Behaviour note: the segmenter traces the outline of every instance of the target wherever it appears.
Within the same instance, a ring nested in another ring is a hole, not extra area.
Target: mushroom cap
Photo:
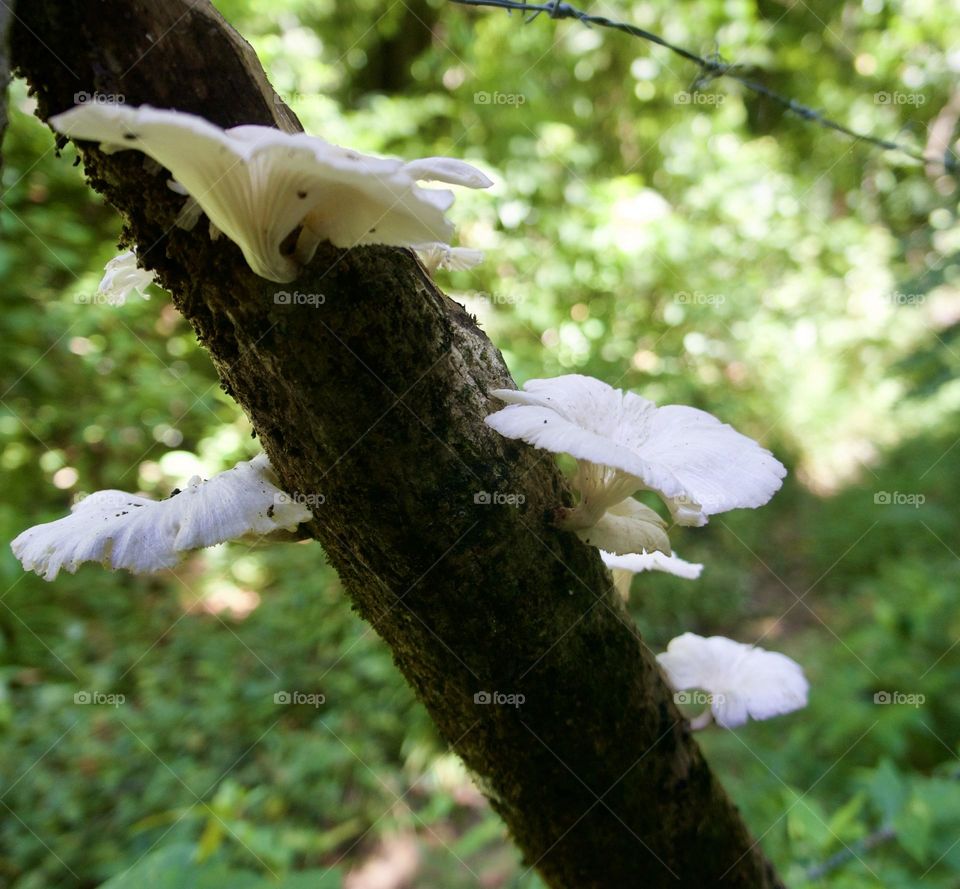
[[[704,565],[697,563],[691,563],[679,558],[675,555],[665,555],[659,551],[632,553],[619,555],[606,551],[601,551],[601,556],[605,565],[612,570],[621,570],[634,574],[653,570],[668,573],[686,579],[694,580],[700,578]]]
[[[522,390],[494,389],[491,394],[509,403],[507,407],[487,417],[485,422],[501,434],[553,452],[566,452],[578,459],[606,466],[637,479],[636,491],[644,486],[661,494],[680,525],[703,525],[709,515],[743,507],[757,507],[765,504],[780,487],[787,470],[770,452],[705,411],[678,405],[659,407],[641,396],[613,388],[602,381],[574,373],[550,379],[528,381]]]
[[[150,295],[144,291],[156,278],[152,271],[139,268],[135,251],[129,250],[109,260],[104,269],[104,274],[98,288],[98,292],[106,297],[107,304],[122,306],[132,292],[136,292],[144,299],[149,299]]]
[[[263,536],[279,531],[291,531],[312,517],[309,509],[282,492],[267,458],[263,453],[204,482],[195,476],[185,489],[165,500],[155,501],[115,489],[96,492],[75,505],[69,516],[25,530],[10,545],[25,570],[31,570],[51,582],[63,568],[72,574],[82,562],[95,561],[113,569],[125,569],[138,575],[176,566],[186,552],[252,534]]]
[[[633,499],[629,498],[607,509],[597,522],[588,528],[576,529],[577,536],[585,543],[615,554],[628,554],[642,551],[662,553],[669,556],[671,552],[670,542],[665,529],[665,522],[655,511]]]
[[[800,666],[788,656],[718,636],[705,638],[692,633],[685,633],[670,642],[666,651],[656,657],[674,690],[701,689],[712,696],[711,709],[716,722],[727,729],[741,725],[750,718],[760,720],[794,711],[807,705],[809,685]]]
[[[363,244],[403,246],[450,240],[453,225],[443,215],[455,199],[449,190],[420,188],[415,161],[412,174],[403,161],[366,156],[303,133],[289,134],[268,126],[245,125],[223,130],[199,116],[177,111],[114,104],[86,103],[49,119],[52,126],[71,138],[99,142],[105,151],[138,149],[164,166],[206,213],[214,227],[237,244],[254,273],[281,284],[295,279],[321,239],[346,249]],[[424,160],[422,172],[442,181],[490,183],[484,175],[465,163],[449,159],[433,158]],[[312,245],[309,256],[293,257],[280,251],[282,243],[301,225],[311,232]]]
[[[453,271],[463,271],[474,267],[482,262],[484,258],[483,251],[469,248],[455,247],[440,243],[417,245],[416,250],[422,263],[431,274],[438,269],[445,269]]]
[[[471,165],[456,159],[444,157],[430,157],[409,162],[405,164],[405,169],[408,174],[418,181],[437,181],[472,188],[487,188],[495,184],[484,173]]]

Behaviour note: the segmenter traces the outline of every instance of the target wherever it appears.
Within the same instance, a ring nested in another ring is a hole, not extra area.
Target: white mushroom
[[[577,486],[582,500],[567,518],[568,527],[586,527],[598,521],[609,508],[642,489],[654,490],[664,499],[678,525],[703,525],[709,515],[737,508],[762,506],[780,487],[786,470],[772,454],[705,411],[678,405],[659,406],[636,394],[616,389],[599,380],[581,375],[565,375],[553,379],[527,381],[523,391],[500,389],[490,393],[510,404],[486,418],[486,423],[506,437],[520,439],[548,451],[569,453],[578,460]]]
[[[666,555],[658,551],[625,553],[621,555],[601,550],[601,557],[605,565],[611,570],[616,588],[624,599],[628,599],[632,579],[635,574],[653,570],[671,574],[686,579],[698,579],[703,569],[703,564],[690,563],[673,555]]]
[[[607,567],[613,570],[619,570],[634,574],[653,570],[668,573],[681,578],[694,580],[699,578],[703,569],[703,565],[698,563],[690,563],[674,555],[665,555],[658,551],[623,554],[619,555],[611,552],[602,551],[601,556]]]
[[[171,110],[89,102],[49,119],[52,126],[71,138],[99,142],[105,152],[136,148],[164,165],[209,217],[212,231],[222,232],[239,246],[254,273],[281,284],[295,279],[323,239],[345,249],[364,244],[404,246],[450,241],[453,229],[445,214],[455,198],[450,190],[421,188],[416,182],[427,179],[483,188],[493,183],[479,170],[454,159],[430,158],[410,163],[367,156],[302,133],[291,134],[269,127],[246,125],[224,130],[198,116]],[[291,254],[281,248],[299,227],[297,242]]]
[[[145,289],[156,280],[153,272],[138,267],[135,250],[129,250],[111,259],[105,266],[105,273],[98,287],[98,292],[105,297],[109,305],[123,305],[131,293],[135,291],[144,299],[150,298]]]
[[[494,183],[487,176],[475,167],[460,160],[444,157],[429,157],[408,162],[404,166],[407,174],[417,181],[435,181],[472,188],[488,188]]]
[[[666,531],[666,522],[654,511],[630,497],[613,505],[598,519],[594,521],[573,510],[568,514],[563,526],[568,530],[572,530],[587,544],[619,555],[645,551],[662,553],[669,556],[672,550]]]
[[[656,656],[671,686],[676,691],[699,689],[707,693],[710,712],[720,727],[731,728],[744,724],[749,718],[760,720],[791,712],[806,706],[809,686],[801,667],[787,656],[718,636],[705,638],[692,633],[685,633],[669,642],[666,652]],[[698,719],[699,728],[704,723]]]
[[[470,269],[482,262],[484,258],[483,252],[479,250],[459,247],[451,247],[445,244],[436,243],[434,244],[420,245],[415,248],[425,268],[432,274],[438,269],[445,269],[453,271],[461,271]]]
[[[249,462],[242,462],[206,481],[194,476],[185,489],[166,500],[156,501],[117,490],[98,491],[75,504],[69,516],[25,530],[10,546],[24,567],[51,582],[62,569],[73,573],[82,562],[95,561],[113,569],[125,569],[138,575],[176,566],[188,551],[252,535],[258,537],[292,530],[312,517],[310,510],[277,487],[277,479],[265,453]]]

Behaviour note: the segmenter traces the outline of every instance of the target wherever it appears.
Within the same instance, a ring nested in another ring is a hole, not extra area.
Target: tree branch
[[[325,294],[322,306],[276,304],[277,286],[250,273],[237,247],[224,237],[211,242],[202,223],[189,233],[173,226],[183,200],[166,188],[167,173],[148,171],[136,151],[107,155],[85,144],[83,151],[89,181],[125,216],[127,231],[210,353],[224,387],[248,414],[287,491],[325,496],[309,532],[324,545],[356,608],[383,638],[442,735],[471,769],[527,858],[556,889],[726,885],[754,889],[781,885],[705,762],[594,550],[550,525],[552,509],[570,497],[551,457],[497,436],[481,422],[492,406],[486,392],[512,383],[500,354],[465,311],[436,288],[410,251],[374,247],[340,250],[324,244],[293,290]],[[146,103],[200,114],[222,126],[249,123],[295,128],[295,119],[277,100],[252,52],[207,3],[187,0],[34,0],[23,6],[13,30],[14,62],[35,90],[42,119],[72,106],[77,91],[122,95],[129,106]],[[476,702],[475,694],[491,692],[524,696],[523,706]],[[514,493],[521,507],[478,503],[480,492]]]

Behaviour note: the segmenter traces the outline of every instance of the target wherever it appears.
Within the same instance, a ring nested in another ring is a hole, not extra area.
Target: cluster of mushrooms
[[[477,168],[456,159],[436,157],[406,162],[364,155],[303,133],[290,134],[265,126],[241,126],[224,130],[193,114],[143,107],[88,102],[50,119],[51,124],[67,137],[99,143],[103,151],[138,150],[170,172],[169,188],[187,198],[177,223],[190,230],[205,213],[211,239],[223,235],[237,244],[254,273],[279,284],[295,280],[323,240],[344,248],[374,243],[415,249],[427,268],[467,269],[483,259],[481,252],[451,245],[453,226],[445,214],[455,200],[452,190],[420,186],[431,181],[472,188],[488,188],[493,182]],[[644,490],[658,494],[677,526],[702,526],[717,512],[764,505],[780,487],[787,470],[770,452],[705,411],[678,405],[662,406],[584,375],[528,381],[522,390],[496,390],[492,394],[507,405],[485,419],[501,435],[577,459],[575,507],[557,507],[557,525],[598,549],[625,597],[633,574],[654,569],[694,580],[704,566],[683,561],[672,552],[666,520],[633,496]],[[283,492],[265,453],[205,481],[196,476],[176,495],[160,502],[117,490],[100,491],[77,502],[67,517],[23,531],[11,545],[24,568],[50,581],[88,561],[139,574],[175,567],[188,551],[242,538],[286,539],[313,516],[305,504]],[[686,633],[672,640],[658,660],[674,690],[702,689],[710,706],[693,723],[701,728],[712,719],[725,728],[793,711],[807,704],[808,684],[800,667],[789,657],[728,639]],[[145,296],[153,274],[138,267],[134,250],[109,262],[100,289],[107,302],[121,305],[133,291]],[[284,248],[297,231],[292,252]]]

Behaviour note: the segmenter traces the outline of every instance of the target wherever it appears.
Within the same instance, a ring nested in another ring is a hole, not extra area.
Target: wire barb
[[[911,159],[924,164],[941,166],[951,174],[960,171],[957,156],[948,148],[941,159],[929,157],[905,144],[858,131],[825,116],[813,108],[776,92],[740,72],[740,66],[725,63],[717,52],[706,58],[673,43],[654,33],[630,24],[587,13],[562,0],[554,0],[541,4],[528,3],[515,0],[451,0],[458,5],[496,8],[530,14],[525,20],[528,24],[544,12],[552,19],[574,19],[586,26],[597,25],[615,30],[662,47],[699,67],[699,72],[693,83],[694,91],[722,77],[734,80],[750,91],[767,99],[803,119],[886,151],[897,151]]]

